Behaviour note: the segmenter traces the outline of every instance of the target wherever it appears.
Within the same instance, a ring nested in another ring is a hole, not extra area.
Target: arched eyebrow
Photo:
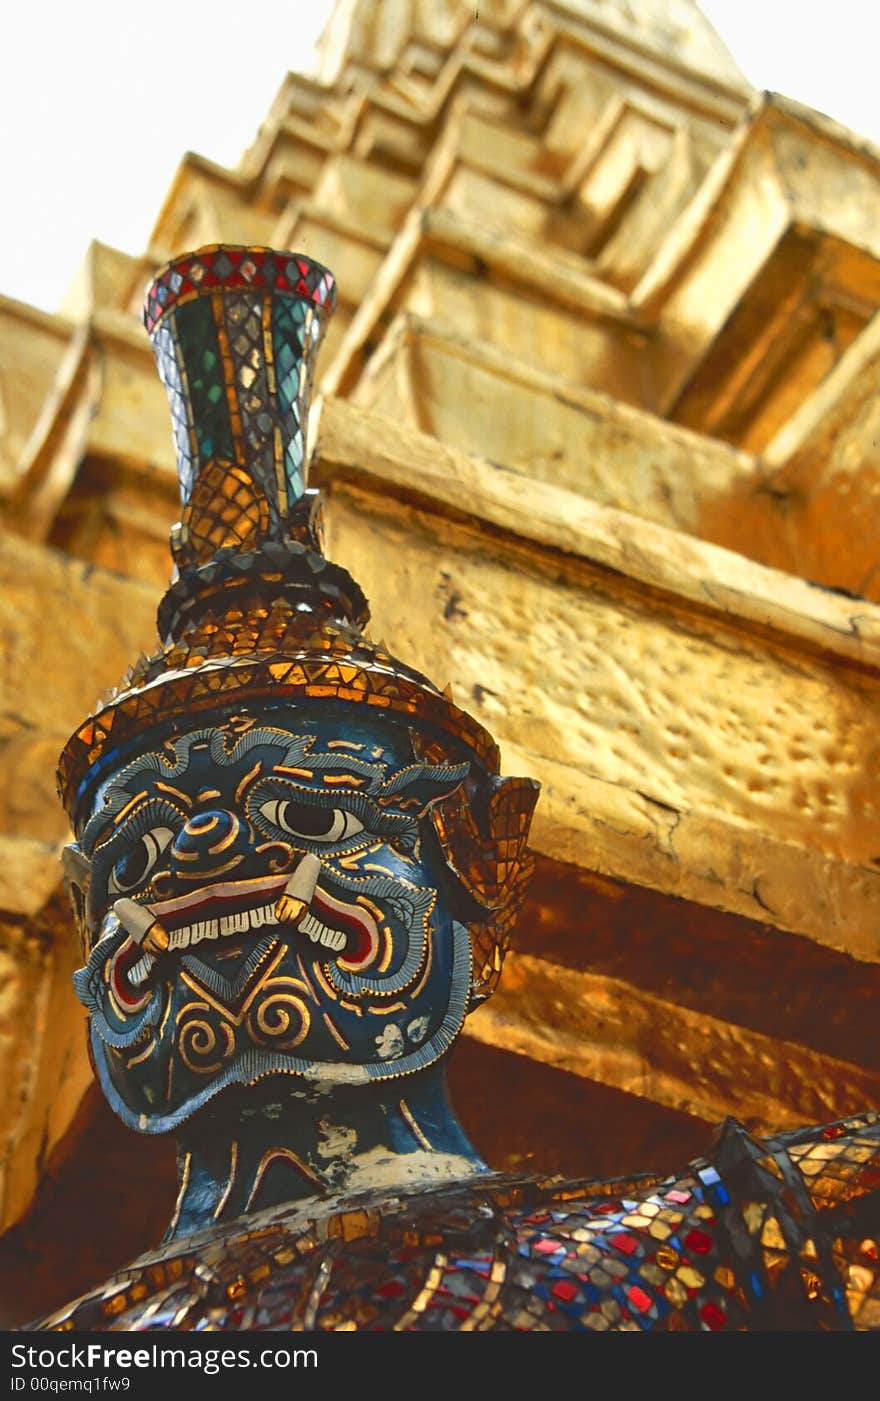
[[[180,790],[175,788],[167,780],[182,776],[188,768],[193,747],[199,743],[210,742],[217,733],[216,728],[205,728],[190,733],[175,740],[166,740],[161,749],[152,749],[135,757],[107,782],[101,791],[100,802],[84,824],[79,839],[84,849],[90,852],[108,824],[113,824],[132,797],[135,780],[140,788],[154,789],[161,784],[166,784],[166,797],[185,806],[191,802]]]
[[[386,766],[359,760],[350,755],[314,751],[309,755],[308,764],[279,763],[265,770],[264,778],[275,776],[292,779],[304,785],[313,784],[315,792],[325,792],[343,788],[354,790],[373,801],[380,810],[394,807],[421,812],[432,803],[454,791],[468,774],[469,764],[454,765],[408,764],[387,772]]]
[[[374,795],[379,807],[397,805],[407,807],[416,807],[422,812],[432,803],[448,795],[457,789],[467,776],[470,765],[465,762],[457,765],[435,765],[420,763],[407,765],[391,773],[385,781],[380,792]]]
[[[191,810],[193,801],[184,791],[156,778],[152,772],[143,769],[136,774],[127,769],[104,789],[102,803],[86,822],[79,839],[80,845],[87,856],[91,857],[141,812],[158,804],[166,811],[173,810],[183,821]],[[136,776],[138,783],[131,782]]]
[[[109,784],[104,791],[101,807],[86,821],[80,840],[83,850],[89,855],[93,854],[97,848],[109,839],[117,828],[124,824],[130,813],[141,803],[149,797],[148,788],[145,787],[134,793],[130,792],[120,778],[119,782]]]
[[[420,811],[457,788],[469,772],[469,764],[439,765],[424,762],[406,763],[394,768],[382,760],[367,760],[352,752],[354,746],[342,741],[330,741],[320,748],[315,736],[304,735],[292,737],[283,757],[278,763],[266,768],[264,776],[277,775],[316,785],[316,791],[327,791],[337,785],[354,789],[373,800],[379,808],[396,807]],[[280,734],[254,730],[233,747],[232,753],[238,755],[262,742],[279,743]]]

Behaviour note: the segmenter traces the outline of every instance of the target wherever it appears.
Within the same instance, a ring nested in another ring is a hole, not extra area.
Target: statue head
[[[423,676],[368,639],[366,600],[352,577],[322,554],[318,494],[306,487],[304,437],[313,362],[336,295],[331,274],[299,254],[216,246],[176,259],[159,272],[148,290],[145,319],[172,410],[183,510],[171,538],[176,575],[159,608],[160,646],[70,739],[60,759],[59,786],[77,838],[65,855],[66,876],[83,943],[84,963],[74,983],[90,1014],[90,1047],[96,1074],[112,1106],[128,1125],[150,1133],[173,1130],[226,1088],[284,1074],[333,1086],[413,1075],[445,1055],[468,1013],[492,992],[531,868],[525,842],[538,788],[531,780],[500,778],[497,747],[484,729]]]

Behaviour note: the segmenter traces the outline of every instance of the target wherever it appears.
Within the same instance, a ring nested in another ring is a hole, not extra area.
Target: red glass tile
[[[697,1229],[692,1229],[684,1238],[685,1245],[690,1249],[699,1254],[705,1254],[712,1250],[713,1244],[712,1238],[701,1231]]]
[[[564,1302],[569,1302],[577,1296],[578,1290],[574,1284],[568,1281],[560,1280],[555,1283],[552,1287],[552,1292],[554,1296],[560,1299]]]
[[[653,1301],[649,1295],[637,1285],[633,1285],[627,1291],[627,1296],[632,1307],[638,1311],[643,1313],[648,1311],[652,1307]]]
[[[638,1249],[639,1243],[637,1239],[624,1231],[613,1236],[613,1243],[617,1249],[628,1255],[632,1254]]]
[[[720,1307],[715,1303],[710,1301],[703,1305],[700,1311],[700,1317],[710,1330],[717,1331],[725,1327],[726,1320],[725,1315]]]

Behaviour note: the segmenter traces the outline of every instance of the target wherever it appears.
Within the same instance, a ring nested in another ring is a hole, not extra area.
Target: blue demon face
[[[86,918],[91,944],[87,962],[75,977],[77,992],[91,1014],[91,1045],[98,1076],[110,1103],[127,1124],[151,1133],[173,1129],[224,1087],[280,1072],[329,1083],[354,1083],[413,1073],[440,1058],[457,1034],[466,1010],[471,979],[468,933],[452,916],[447,873],[425,810],[463,781],[468,766],[432,766],[412,761],[406,734],[368,720],[333,723],[319,710],[269,711],[186,733],[136,757],[103,783],[81,836],[80,848],[91,868]]]

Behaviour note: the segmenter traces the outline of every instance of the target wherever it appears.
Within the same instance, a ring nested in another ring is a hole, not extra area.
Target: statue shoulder
[[[734,1119],[722,1124],[707,1152],[677,1174],[596,1181],[490,1175],[428,1190],[370,1198],[342,1206],[330,1203],[314,1218],[290,1207],[230,1224],[142,1257],[105,1285],[32,1328],[94,1330],[208,1326],[228,1330],[260,1328],[403,1330],[649,1331],[880,1330],[880,1115],[869,1114],[758,1139]]]

